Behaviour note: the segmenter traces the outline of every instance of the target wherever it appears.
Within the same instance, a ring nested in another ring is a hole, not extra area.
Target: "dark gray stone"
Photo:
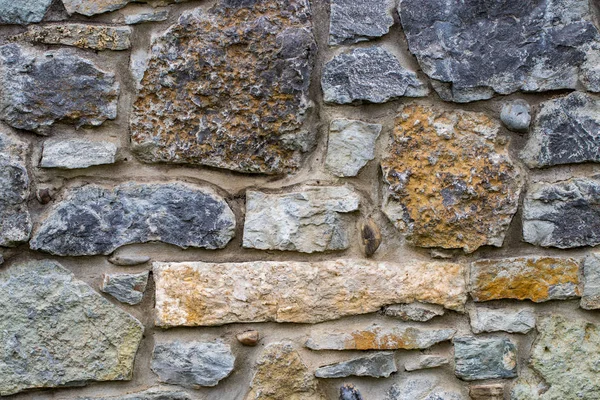
[[[343,385],[340,389],[340,396],[339,400],[363,400],[363,398],[361,394],[357,388],[350,384],[345,384],[347,385]]]
[[[331,0],[330,5],[330,18],[329,45],[350,44],[368,40],[372,38],[380,37],[388,33],[390,28],[394,23],[392,14],[393,2],[386,0]]]
[[[42,20],[53,0],[0,0],[0,24],[18,24],[23,25],[40,22]]]
[[[395,361],[393,352],[380,352],[357,358],[347,361],[318,368],[315,372],[316,378],[340,378],[352,376],[366,376],[378,378],[385,377],[389,377],[392,373],[397,371],[397,367]]]
[[[68,191],[63,201],[58,203],[41,223],[30,243],[32,249],[45,251],[58,255],[80,256],[85,255],[110,254],[119,247],[127,244],[160,241],[184,248],[195,247],[214,249],[225,247],[235,234],[235,216],[225,201],[211,190],[180,183],[158,184],[146,184],[126,183],[109,190],[96,185],[88,185]]]
[[[107,397],[80,398],[77,400],[192,400],[190,396],[186,392],[179,390],[157,387],[159,388],[152,388],[148,390],[131,394]]]
[[[461,337],[454,338],[455,358],[455,374],[461,379],[469,381],[476,380],[491,379],[512,378],[517,376],[517,363],[516,346],[509,340],[505,338],[490,338]]]
[[[139,304],[142,300],[147,285],[149,273],[148,271],[137,274],[105,274],[103,282],[101,287],[101,291],[109,294],[121,302],[133,305]]]
[[[504,125],[510,130],[516,132],[527,132],[531,121],[530,108],[529,104],[524,100],[519,100],[521,99],[504,104],[501,110],[500,118]]]

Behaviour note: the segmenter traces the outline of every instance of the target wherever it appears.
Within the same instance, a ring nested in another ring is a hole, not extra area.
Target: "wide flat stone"
[[[382,125],[378,124],[371,124],[354,120],[339,119],[331,121],[329,132],[326,160],[326,168],[333,174],[340,177],[347,177],[356,176],[363,167],[371,160],[375,159],[375,147],[376,141],[382,129]]]
[[[118,148],[116,144],[109,142],[92,141],[84,139],[51,139],[44,142],[42,154],[42,158],[39,165],[42,168],[54,168],[71,169],[86,168],[91,166],[111,164],[115,163]]]
[[[92,397],[80,398],[77,400],[192,400],[190,396],[185,392],[180,390],[157,387],[140,392],[124,395],[105,397]]]
[[[83,282],[74,279],[73,274],[54,261],[35,261],[13,266],[0,272],[0,346],[0,388],[0,395],[4,396],[35,388],[49,388],[70,385],[81,385],[91,381],[128,380],[132,378],[134,360],[144,329],[141,323],[131,316],[108,302]]]
[[[176,3],[181,3],[188,0],[61,0],[67,12],[72,15],[76,13],[87,16],[91,16],[118,10],[126,6],[130,3],[150,3],[154,6],[158,6]]]
[[[221,263],[186,262],[180,263],[154,263],[153,274],[156,287],[156,324],[163,327],[184,326],[206,326],[245,322],[279,322],[314,323],[341,318],[345,316],[376,312],[384,305],[405,302],[422,301],[439,304],[453,310],[462,310],[466,301],[465,269],[461,264],[412,262],[404,265],[360,260],[338,260],[321,262],[259,262]]]
[[[456,391],[447,390],[440,383],[438,378],[430,376],[425,377],[413,378],[407,378],[393,385],[386,394],[385,400],[467,400],[467,397]]]
[[[418,370],[436,368],[450,363],[447,357],[440,356],[434,355],[425,355],[419,357],[416,359],[406,362],[404,366],[406,371],[414,371]]]
[[[16,36],[14,39],[54,45],[64,45],[77,47],[85,49],[101,50],[125,50],[131,47],[131,40],[132,29],[128,27],[124,27],[105,25],[93,25],[77,23],[62,23],[59,25],[40,25],[30,27],[27,32]]]
[[[581,308],[589,310],[600,309],[600,253],[592,253],[585,257],[582,266],[583,292],[580,304]]]
[[[504,400],[504,384],[484,384],[482,385],[471,385],[469,388],[469,394],[472,400]]]
[[[517,350],[515,344],[507,338],[488,338],[466,337],[459,337],[453,339],[455,358],[455,374],[461,379],[469,381],[476,380],[513,378],[517,376]]]
[[[475,307],[469,313],[471,326],[473,333],[494,332],[502,331],[512,333],[527,333],[535,327],[536,318],[533,309],[525,309],[513,310],[505,308],[499,309],[494,309],[482,307]]]
[[[167,20],[169,16],[169,9],[162,9],[160,10],[155,10],[143,12],[136,13],[132,13],[125,16],[125,24],[131,25],[135,25],[143,23],[154,22],[161,22]]]
[[[388,0],[332,0],[330,3],[329,45],[352,44],[383,36],[389,32],[389,28],[394,24],[392,13],[393,3]]]
[[[412,104],[404,107],[397,117],[389,146],[381,164],[384,182],[388,185],[384,190],[383,211],[394,225],[405,234],[408,242],[419,247],[461,248],[469,253],[484,245],[502,246],[509,224],[517,210],[522,184],[521,172],[509,155],[507,140],[499,135],[499,123],[482,113],[447,110],[443,108]]]
[[[315,371],[316,378],[340,378],[352,376],[365,376],[377,378],[384,378],[389,377],[392,373],[397,372],[397,367],[395,361],[393,352],[377,352],[369,355],[338,363],[321,367]]]
[[[133,305],[139,304],[142,301],[147,284],[149,275],[149,271],[136,274],[105,274],[101,287],[101,291],[109,294],[121,302]]]
[[[74,256],[103,254],[108,255],[118,248],[127,244],[158,241],[175,245],[182,248],[193,247],[216,249],[225,247],[235,234],[235,216],[226,202],[211,189],[179,183],[153,184],[141,184],[129,182],[110,189],[90,184],[69,190],[65,194],[62,201],[58,201],[41,222],[29,244],[32,249],[45,251],[53,254]]]
[[[140,160],[151,163],[160,162],[202,165],[250,173],[278,174],[293,171],[299,167],[304,153],[312,147],[315,134],[303,123],[311,116],[308,92],[316,47],[312,32],[311,14],[307,0],[219,1],[207,11],[200,8],[185,12],[176,24],[153,40],[146,70],[131,118],[131,136],[133,151]]]
[[[4,0],[0,0],[0,24],[18,24],[23,25],[40,22],[44,17],[53,0],[30,0],[24,1]]]
[[[437,316],[444,315],[445,311],[443,306],[436,304],[431,304],[415,302],[416,303],[402,304],[394,304],[383,308],[382,312],[385,316],[397,318],[401,319],[403,321],[409,321],[426,322]]]

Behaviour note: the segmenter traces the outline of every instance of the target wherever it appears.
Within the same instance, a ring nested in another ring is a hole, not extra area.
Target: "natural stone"
[[[324,70],[321,82],[325,102],[343,104],[366,102],[377,103],[384,103],[398,97],[422,97],[427,95],[429,91],[426,83],[418,78],[416,73],[403,67],[395,56],[389,51],[379,46],[365,48],[358,48],[346,53],[338,55],[325,64]]]
[[[77,400],[191,400],[191,397],[183,391],[158,387],[156,388],[152,388],[145,391],[131,394],[107,397],[81,398]]]
[[[358,210],[360,198],[349,186],[331,187],[310,186],[292,192],[271,194],[252,190],[246,191],[246,212],[243,237],[243,246],[247,248],[295,251],[308,253],[347,249],[350,245],[349,231],[352,220],[351,216],[345,214]]]
[[[495,332],[502,331],[512,333],[527,333],[535,327],[536,318],[533,309],[522,309],[516,310],[504,309],[495,309],[480,307],[472,309],[469,313],[472,331],[477,334],[485,332]]]
[[[34,261],[12,267],[0,273],[0,363],[0,395],[10,395],[27,389],[57,387],[67,385],[81,385],[91,381],[128,380],[132,377],[134,358],[143,334],[143,325],[131,316],[108,302],[83,282],[74,279],[73,274],[54,261]]]
[[[68,191],[63,201],[54,206],[34,234],[30,244],[32,249],[45,251],[53,254],[76,256],[86,255],[109,254],[123,245],[156,241],[172,244],[182,248],[197,247],[212,249],[224,248],[233,237],[235,232],[235,216],[225,201],[210,189],[179,183],[157,184],[140,184],[129,182],[110,189],[90,184]]]
[[[449,2],[442,0],[401,0],[398,7],[403,30],[407,37],[409,48],[426,74],[437,82],[436,89],[444,100],[465,102],[491,98],[494,93],[509,94],[517,91],[538,92],[561,89],[575,89],[580,82],[590,91],[600,91],[599,69],[597,65],[600,47],[600,36],[594,24],[589,0],[561,0],[526,3],[515,1],[482,3],[476,0]]]
[[[206,11],[200,8],[184,13],[177,23],[153,41],[146,71],[131,119],[131,137],[134,153],[144,162],[184,163],[230,169],[241,172],[275,174],[293,171],[299,167],[303,154],[313,146],[315,132],[309,132],[303,123],[310,116],[308,92],[316,47],[312,32],[310,8],[307,0],[269,0],[259,1],[219,0],[215,6]]]
[[[413,360],[409,361],[405,363],[405,371],[413,371],[425,369],[436,368],[445,365],[449,364],[448,358],[442,356],[430,355],[425,355]]]
[[[383,210],[393,224],[404,233],[409,243],[422,247],[463,248],[465,252],[472,252],[484,245],[501,246],[510,223],[517,209],[522,183],[519,169],[513,162],[509,154],[507,141],[499,135],[499,124],[482,113],[445,110],[427,106],[413,104],[405,106],[397,118],[390,145],[381,164],[385,183],[389,186],[385,192]]]
[[[577,260],[570,258],[546,257],[522,257],[493,260],[482,260],[471,263],[470,280],[470,294],[474,301],[478,302],[502,299],[530,300],[537,303],[552,300],[564,300],[580,296],[579,283],[579,266]]]
[[[118,266],[134,266],[146,263],[152,259],[148,256],[132,254],[126,254],[118,251],[107,260],[111,263]]]
[[[109,142],[99,142],[82,139],[52,139],[44,142],[42,156],[39,166],[43,168],[57,168],[70,169],[85,168],[96,165],[113,164],[115,161],[118,148],[116,144]]]
[[[378,226],[373,219],[369,218],[362,223],[361,228],[361,235],[363,250],[366,257],[370,257],[376,252],[380,245],[382,241],[382,237],[381,232]]]
[[[405,265],[361,260],[336,260],[321,262],[262,262],[218,263],[187,262],[179,263],[154,263],[153,274],[156,287],[156,324],[163,327],[182,326],[206,326],[245,322],[278,322],[315,323],[340,318],[344,316],[377,312],[383,305],[419,301],[435,303],[456,310],[462,310],[466,301],[465,269],[461,264],[412,262]]]
[[[85,126],[98,126],[108,119],[115,119],[117,114],[117,102],[120,86],[116,83],[114,74],[100,70],[90,61],[76,55],[65,49],[43,53],[14,44],[0,46],[0,90],[3,95],[0,99],[0,119],[15,128],[33,131],[42,134],[48,133],[51,126],[56,122],[72,123],[78,127]],[[60,102],[55,98],[60,92]]]
[[[592,253],[585,257],[582,264],[583,292],[581,302],[580,304],[581,308],[589,310],[600,309],[600,253]]]
[[[154,348],[151,366],[152,371],[158,375],[161,382],[196,389],[200,387],[212,387],[216,385],[233,371],[235,358],[231,351],[230,346],[218,341],[214,342],[188,342],[172,341],[174,342],[157,343]]]
[[[360,392],[354,385],[350,384],[346,384],[341,387],[340,388],[340,395],[339,400],[363,400],[363,398]]]
[[[0,24],[18,24],[23,25],[40,22],[44,17],[53,0],[30,0],[24,1],[4,0],[0,0]]]
[[[236,335],[237,340],[242,344],[245,346],[256,346],[260,340],[260,336],[258,331],[254,330],[248,330],[250,331],[245,331],[240,333]]]
[[[504,400],[504,386],[501,384],[486,384],[484,385],[474,385],[470,386],[469,391],[470,396],[472,400]]]
[[[383,36],[389,32],[389,28],[394,24],[392,13],[393,4],[388,0],[332,0],[330,4],[330,17],[329,40],[329,45],[352,44]]]
[[[453,340],[455,352],[455,374],[461,379],[469,381],[475,380],[492,379],[512,378],[517,376],[517,361],[516,346],[509,339],[503,338],[487,338],[465,337],[458,337]]]
[[[514,101],[506,103],[502,107],[500,116],[501,120],[508,129],[515,132],[527,132],[531,121],[530,108],[529,104],[524,100],[519,99]]]
[[[26,33],[15,36],[14,40],[24,40],[46,44],[72,46],[87,49],[100,50],[125,50],[130,48],[131,44],[130,40],[132,32],[131,28],[105,25],[92,25],[77,23],[63,23],[59,25],[52,25],[32,26]]]
[[[321,367],[315,371],[316,378],[340,378],[352,376],[365,376],[377,378],[388,377],[397,370],[393,352],[378,352],[363,357],[355,358],[351,360]]]
[[[341,119],[332,120],[330,127],[326,159],[326,167],[332,174],[341,177],[347,177],[356,176],[362,168],[366,165],[368,161],[373,160],[375,156],[375,143],[382,129],[381,124],[369,124],[361,121]]]
[[[442,386],[438,386],[439,382],[438,378],[423,377],[422,378],[406,379],[399,383],[393,385],[387,393],[385,400],[467,400],[465,396],[457,392],[445,390]]]
[[[137,274],[105,274],[103,282],[101,287],[101,291],[109,294],[121,302],[133,305],[139,304],[142,300],[147,285],[149,273],[148,271]]]
[[[86,16],[90,16],[118,10],[133,2],[137,2],[152,3],[153,6],[158,5],[165,5],[173,3],[180,3],[187,0],[61,0],[66,10],[70,14],[78,13]]]
[[[146,12],[142,12],[125,16],[125,23],[129,25],[133,25],[150,22],[159,22],[167,20],[169,15],[169,9],[165,9],[163,10],[154,10]]]
[[[416,303],[402,304],[395,304],[384,307],[382,312],[385,316],[397,318],[401,319],[403,321],[410,321],[425,322],[430,320],[435,317],[444,315],[445,311],[443,306],[436,304],[431,304],[415,302]]]

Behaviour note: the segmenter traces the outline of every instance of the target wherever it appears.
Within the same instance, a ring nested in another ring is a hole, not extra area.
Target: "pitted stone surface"
[[[121,302],[133,305],[139,304],[142,301],[148,280],[149,272],[147,271],[137,274],[105,274],[101,288],[101,291],[109,294]]]
[[[509,339],[503,338],[492,338],[460,337],[453,340],[455,351],[455,374],[461,379],[469,381],[475,380],[492,379],[512,378],[517,376],[517,361],[516,346]]]
[[[164,9],[162,10],[156,10],[131,14],[125,16],[125,23],[129,25],[135,25],[143,23],[154,22],[159,22],[167,20],[169,16],[169,9]]]
[[[330,4],[330,18],[329,45],[352,44],[383,36],[389,32],[389,29],[394,23],[392,14],[393,2],[389,0],[332,0]]]
[[[70,169],[85,168],[96,165],[113,164],[115,161],[118,149],[116,144],[109,142],[100,142],[83,139],[51,139],[44,142],[41,160],[39,166],[43,168],[57,168]]]
[[[389,377],[392,373],[397,371],[397,367],[395,361],[393,352],[377,352],[369,355],[338,363],[321,367],[315,371],[316,378],[340,378],[352,376],[365,376],[377,378],[382,378]]]
[[[584,259],[582,267],[583,271],[582,275],[583,281],[583,292],[581,302],[581,308],[589,310],[600,309],[600,253],[591,253]]]
[[[197,9],[183,14],[177,23],[154,41],[139,96],[134,104],[131,122],[131,136],[133,148],[138,158],[145,162],[189,163],[229,169],[241,172],[275,174],[292,171],[300,165],[302,154],[312,146],[314,133],[303,128],[309,112],[308,92],[316,47],[312,34],[310,9],[307,0],[283,0],[243,1],[221,0],[208,11]]]
[[[23,25],[40,22],[44,17],[53,0],[4,0],[0,0],[0,24],[19,24]]]
[[[375,156],[375,143],[382,129],[381,124],[371,124],[354,120],[338,119],[331,122],[329,133],[326,160],[326,167],[333,174],[340,177],[345,177],[356,176],[362,168],[366,165],[368,161],[373,160]]]
[[[108,397],[80,398],[77,400],[192,400],[190,396],[184,391],[158,387],[141,392],[125,395],[114,396]]]
[[[506,140],[499,136],[499,123],[480,113],[447,110],[413,104],[405,107],[398,116],[387,153],[381,164],[385,182],[388,186],[384,196],[383,210],[393,224],[405,234],[409,243],[422,247],[462,248],[467,252],[472,252],[484,245],[501,246],[510,223],[517,209],[522,182],[519,170],[510,157]]]
[[[73,256],[107,254],[126,244],[160,241],[178,246],[182,248],[197,247],[216,249],[225,247],[235,234],[235,216],[225,201],[211,190],[180,183],[149,184],[126,183],[110,189],[91,184],[67,191],[64,200],[55,205],[36,231],[30,243],[32,249],[45,251],[53,254]]]
[[[54,261],[35,261],[15,266],[0,272],[0,361],[0,395],[10,395],[27,389],[57,387],[72,384],[79,385],[94,381],[128,380],[132,378],[134,358],[143,335],[143,327],[141,323],[100,296],[86,284],[73,278],[73,274]]]
[[[485,332],[495,332],[502,331],[512,333],[527,333],[535,327],[536,320],[534,311],[531,309],[524,309],[514,310],[502,308],[503,309],[494,309],[482,307],[475,307],[469,313],[471,326],[473,332],[477,334]]]
[[[14,39],[23,40],[46,44],[67,45],[86,49],[101,50],[125,50],[131,47],[130,39],[132,32],[131,28],[105,25],[92,25],[76,23],[64,23],[59,25],[54,25],[32,26],[26,33],[15,36]]]
[[[437,316],[444,315],[445,311],[443,306],[436,304],[419,303],[415,302],[416,303],[402,304],[396,304],[384,307],[382,312],[385,316],[398,318],[404,321],[409,321],[426,322]]]
[[[449,364],[448,358],[442,356],[430,355],[425,355],[413,360],[405,363],[405,371],[413,371],[425,369],[436,368],[445,365]]]

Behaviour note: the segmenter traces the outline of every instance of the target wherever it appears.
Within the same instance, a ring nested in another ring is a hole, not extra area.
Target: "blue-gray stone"
[[[517,376],[517,361],[516,346],[509,339],[503,338],[458,337],[453,340],[455,351],[455,375],[461,379],[469,381],[476,380],[491,379],[512,378]]]
[[[434,377],[420,377],[416,378],[406,378],[402,381],[393,385],[388,391],[384,400],[467,400],[466,396],[463,395],[454,391],[449,391],[438,385],[439,383],[439,379]]]
[[[525,100],[520,99],[504,104],[501,110],[500,118],[504,125],[510,130],[516,132],[527,132],[531,123],[530,106]]]
[[[347,384],[340,387],[340,396],[339,400],[363,400],[363,398],[359,390],[351,384]]]
[[[18,24],[23,25],[40,22],[42,20],[53,0],[0,0],[0,24]]]
[[[148,282],[149,270],[138,274],[108,274],[104,275],[104,279],[101,287],[101,291],[109,294],[121,302],[133,305],[139,304],[142,300]]]
[[[388,0],[331,0],[330,5],[330,18],[329,45],[350,44],[368,40],[372,38],[380,37],[388,33],[390,28],[394,23],[392,12],[393,3]]]
[[[397,367],[395,361],[393,352],[379,352],[347,361],[318,368],[315,372],[316,378],[339,378],[351,376],[366,376],[378,378],[385,377],[389,377],[392,373],[397,371]]]
[[[84,398],[79,398],[76,400],[191,400],[191,397],[185,392],[181,390],[171,389],[158,387],[156,388],[152,388],[145,391],[124,395],[105,397],[96,397],[92,398],[88,397]]]

